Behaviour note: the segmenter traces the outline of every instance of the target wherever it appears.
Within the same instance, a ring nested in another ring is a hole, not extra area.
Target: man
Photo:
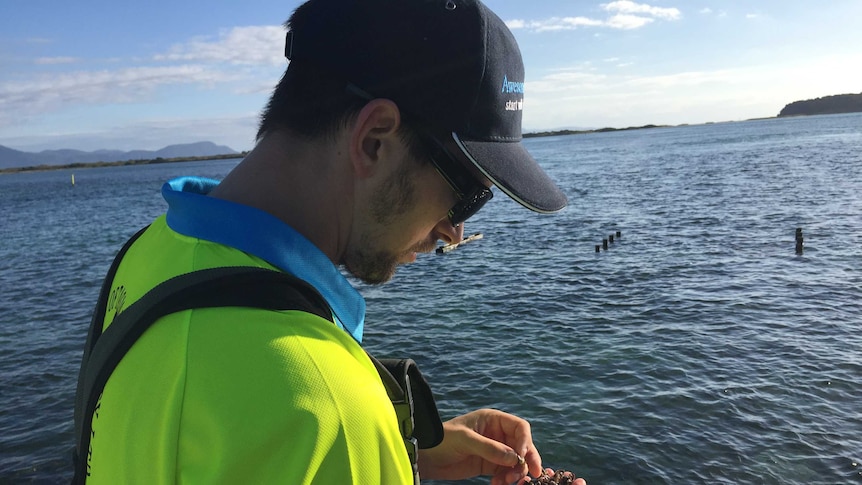
[[[491,198],[491,184],[532,210],[551,213],[565,207],[566,199],[520,144],[524,72],[517,45],[504,23],[477,0],[312,0],[297,9],[289,21],[285,55],[291,60],[263,115],[255,149],[221,182],[190,178],[171,181],[162,189],[169,207],[124,253],[112,281],[103,325],[108,329],[115,316],[157,285],[177,275],[207,268],[247,265],[287,272],[312,285],[331,309],[332,321],[300,310],[274,311],[248,307],[196,308],[163,316],[138,339],[113,371],[94,414],[87,458],[88,483],[213,483],[392,484],[413,483],[414,475],[397,419],[377,371],[361,347],[365,303],[338,270],[339,264],[365,282],[382,283],[391,278],[397,265],[414,261],[418,253],[431,251],[439,240],[449,244],[462,240],[463,222]],[[419,452],[418,465],[421,478],[456,479],[491,474],[493,484],[513,483],[540,474],[543,466],[526,421],[495,410],[478,410],[445,422],[442,444]]]

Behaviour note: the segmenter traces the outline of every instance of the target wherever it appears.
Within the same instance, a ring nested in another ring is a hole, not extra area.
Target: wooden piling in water
[[[803,254],[804,248],[804,240],[802,230],[802,228],[796,228],[796,254],[799,255]]]

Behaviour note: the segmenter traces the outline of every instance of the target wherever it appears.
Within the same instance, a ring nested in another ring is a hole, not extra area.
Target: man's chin
[[[358,268],[354,268],[347,264],[344,264],[345,268],[350,274],[364,283],[373,285],[377,285],[385,283],[392,279],[395,273],[397,265],[393,263],[390,267]]]
[[[399,257],[385,256],[381,253],[374,258],[361,260],[358,264],[354,265],[344,262],[345,267],[349,273],[358,279],[368,284],[381,284],[387,282],[392,279],[398,266],[404,264],[409,264],[415,262],[419,253],[431,253],[435,248],[436,244],[432,243],[420,243],[404,253]]]

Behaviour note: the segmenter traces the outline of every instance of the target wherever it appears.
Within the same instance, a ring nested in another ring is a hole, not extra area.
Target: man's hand
[[[492,409],[481,409],[452,419],[444,423],[444,440],[437,447],[420,451],[418,463],[420,475],[423,479],[434,479],[455,480],[468,478],[479,475],[492,475],[491,485],[508,485],[516,482],[521,483],[530,471],[535,477],[542,473],[542,462],[538,451],[532,442],[531,429],[527,421],[516,416]]]

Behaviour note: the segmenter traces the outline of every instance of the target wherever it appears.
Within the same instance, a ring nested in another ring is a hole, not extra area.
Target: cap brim
[[[558,186],[550,178],[529,153],[520,141],[508,142],[485,142],[460,140],[454,132],[452,137],[459,150],[463,154],[495,185],[506,194],[524,207],[540,213],[551,213],[563,209],[567,204],[567,198]]]

